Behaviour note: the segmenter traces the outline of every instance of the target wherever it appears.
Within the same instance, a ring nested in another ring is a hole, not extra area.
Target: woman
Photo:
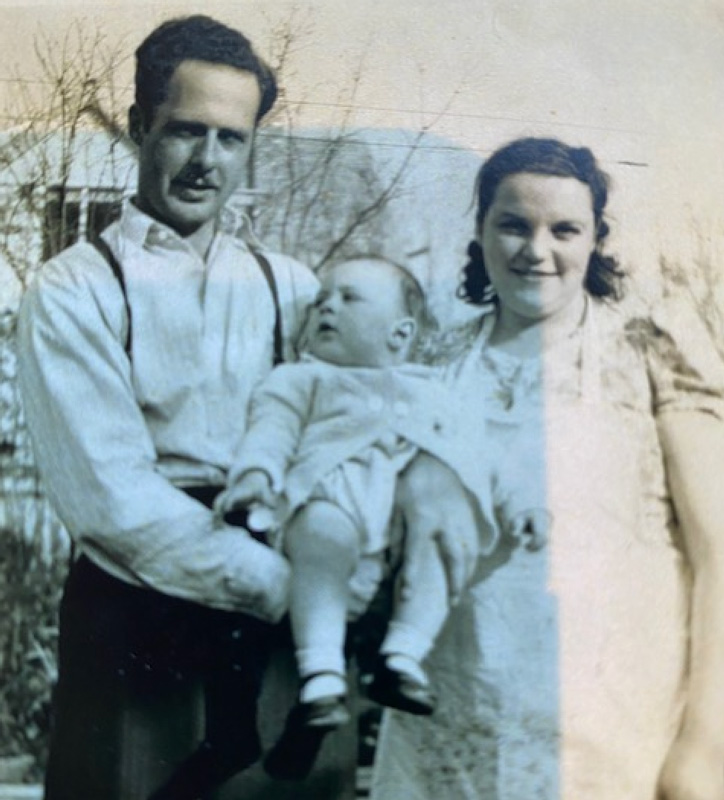
[[[495,557],[482,563],[470,592],[450,621],[429,666],[440,689],[438,712],[428,721],[390,714],[383,727],[373,789],[374,800],[483,800],[554,800],[720,800],[724,795],[724,503],[719,485],[724,468],[724,369],[698,319],[679,303],[672,314],[660,303],[653,313],[624,313],[618,301],[623,277],[614,260],[605,256],[607,184],[590,151],[547,139],[522,139],[498,150],[478,175],[476,233],[460,296],[482,307],[481,318],[454,338],[448,354],[456,387],[467,398],[472,428],[481,428],[486,446],[505,459],[511,434],[525,432],[530,448],[516,475],[540,490],[552,518],[548,546],[537,550],[509,533]]]

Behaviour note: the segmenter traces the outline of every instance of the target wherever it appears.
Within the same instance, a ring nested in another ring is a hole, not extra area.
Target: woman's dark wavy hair
[[[142,113],[145,125],[150,125],[155,111],[167,98],[171,79],[178,65],[184,60],[195,60],[228,66],[253,73],[258,80],[261,96],[257,122],[272,108],[277,96],[277,83],[271,68],[256,54],[249,40],[241,33],[205,15],[194,15],[168,20],[155,29],[136,49],[135,104]]]
[[[592,296],[617,300],[622,296],[622,280],[624,276],[615,258],[603,254],[603,247],[610,228],[604,218],[608,195],[608,177],[599,167],[591,150],[585,147],[575,148],[555,139],[541,138],[522,138],[511,142],[494,152],[481,168],[476,179],[475,194],[477,202],[476,229],[480,231],[501,182],[510,175],[527,173],[576,179],[586,184],[591,191],[596,229],[596,247],[590,259],[584,283],[585,288]],[[494,291],[485,266],[482,249],[476,240],[468,245],[468,262],[463,270],[463,278],[457,294],[470,304],[482,304],[494,300]]]

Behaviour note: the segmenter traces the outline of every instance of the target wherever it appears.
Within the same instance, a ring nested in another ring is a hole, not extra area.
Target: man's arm
[[[273,618],[283,613],[287,566],[281,558],[235,529],[215,525],[211,512],[169,483],[157,470],[154,446],[132,389],[130,365],[123,346],[123,301],[113,278],[85,251],[79,264],[68,265],[60,259],[46,266],[39,281],[26,293],[19,319],[19,374],[28,424],[46,489],[63,522],[83,551],[110,571],[166,593],[220,608],[246,610]]]
[[[459,478],[451,468],[435,457],[420,451],[399,478],[396,495],[396,505],[402,514],[408,539],[407,546],[434,541],[447,576],[449,602],[453,605],[458,602],[472,575],[479,558],[479,534],[473,500],[468,494]]]

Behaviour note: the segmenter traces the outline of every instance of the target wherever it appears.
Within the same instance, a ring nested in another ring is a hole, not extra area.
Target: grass
[[[9,761],[14,757],[29,756],[21,780],[34,781],[41,777],[47,757],[47,735],[49,727],[50,695],[56,674],[57,613],[62,584],[68,561],[67,547],[59,536],[50,558],[37,543],[15,530],[0,530],[0,605],[5,611],[0,619],[0,758]]]

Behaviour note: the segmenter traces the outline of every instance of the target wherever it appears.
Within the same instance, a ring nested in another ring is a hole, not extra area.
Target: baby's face
[[[405,318],[401,282],[393,267],[376,260],[359,259],[343,263],[327,272],[322,280],[321,288],[311,314],[309,348],[310,352],[319,359],[342,366],[378,367],[390,365],[404,360],[404,355],[390,348],[390,337],[400,321]]]

